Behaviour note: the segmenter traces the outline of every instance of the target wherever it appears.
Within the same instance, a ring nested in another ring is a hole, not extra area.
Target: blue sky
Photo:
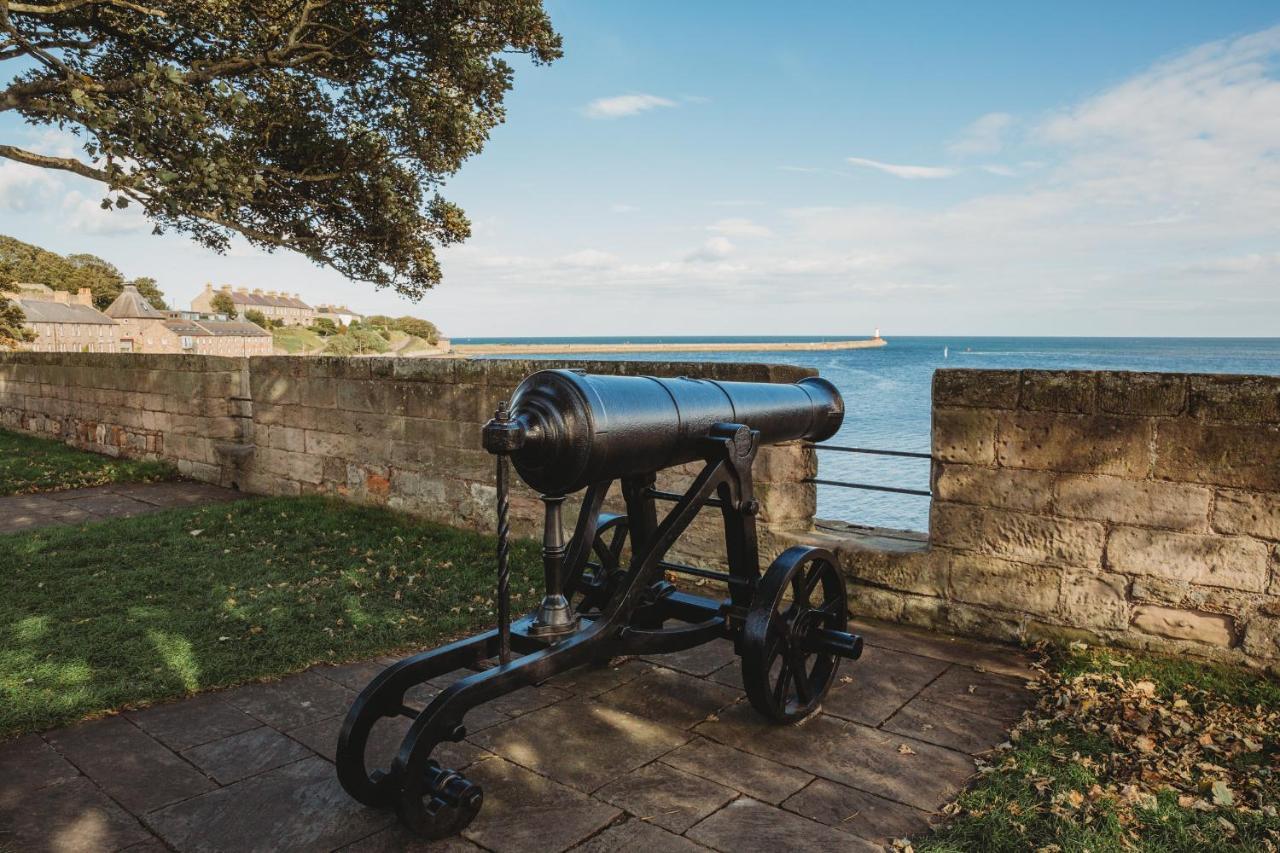
[[[552,0],[547,6],[565,41],[565,59],[544,68],[519,62],[506,125],[445,189],[473,218],[474,238],[444,253],[445,282],[417,306],[282,253],[269,256],[240,244],[226,257],[209,253],[177,235],[153,237],[134,212],[101,214],[96,187],[78,178],[42,175],[15,164],[0,165],[0,231],[62,252],[90,251],[112,260],[129,275],[154,275],[174,303],[185,305],[206,281],[300,292],[311,301],[340,301],[370,311],[427,315],[452,335],[715,334],[924,334],[1275,335],[1280,327],[1280,8],[1273,3],[1188,3],[954,4],[599,2]],[[0,134],[35,147],[66,145],[3,119]]]

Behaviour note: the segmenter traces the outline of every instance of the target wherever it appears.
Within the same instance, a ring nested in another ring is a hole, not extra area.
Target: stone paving
[[[0,535],[55,525],[72,525],[85,522],[134,516],[179,507],[238,499],[244,497],[243,493],[202,483],[183,481],[117,484],[34,494],[0,497]]]
[[[1017,650],[875,624],[861,626],[868,643],[862,660],[845,666],[821,713],[792,728],[765,724],[743,699],[737,659],[727,641],[685,652],[574,671],[477,709],[467,718],[469,738],[438,750],[442,759],[485,786],[485,807],[461,838],[430,845],[407,836],[390,813],[361,807],[342,792],[331,764],[341,718],[354,695],[388,660],[313,669],[274,683],[255,684],[0,743],[0,847],[23,851],[393,851],[667,851],[881,850],[893,838],[924,833],[936,811],[956,794],[975,770],[973,757],[1005,740],[1007,728],[1031,702],[1024,682],[1033,675]],[[376,727],[370,754],[390,756],[409,721],[399,718]],[[434,683],[407,698],[424,704],[441,685]]]

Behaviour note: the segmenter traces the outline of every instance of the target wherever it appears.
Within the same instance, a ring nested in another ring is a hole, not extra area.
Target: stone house
[[[268,320],[279,321],[285,325],[311,326],[317,316],[317,310],[301,300],[299,295],[258,289],[237,288],[233,290],[228,284],[216,289],[208,282],[203,291],[191,301],[192,312],[212,313],[216,311],[213,305],[213,299],[219,292],[228,295],[235,306],[238,318],[243,319],[248,310],[259,310]]]
[[[25,346],[28,350],[39,352],[115,352],[118,348],[118,328],[111,318],[93,308],[91,294],[88,288],[82,288],[75,294],[63,291],[55,291],[42,284],[22,283],[16,285],[17,293],[13,300],[22,308],[26,318],[25,325],[36,333],[36,339]]]
[[[269,355],[273,350],[272,335],[254,324],[241,320],[229,320],[224,315],[157,310],[131,285],[126,285],[120,295],[104,312],[120,326],[120,352],[175,353],[230,356]]]
[[[339,325],[348,325],[355,321],[363,321],[365,316],[344,305],[337,306],[333,305],[321,305],[316,308],[318,318],[328,319]]]

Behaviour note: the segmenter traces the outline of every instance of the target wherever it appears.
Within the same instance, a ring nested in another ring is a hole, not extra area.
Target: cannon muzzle
[[[705,454],[705,439],[718,423],[742,424],[759,432],[763,445],[796,440],[821,441],[835,434],[843,423],[844,405],[839,391],[827,380],[812,376],[791,384],[724,382],[704,379],[601,375],[563,369],[539,371],[524,379],[510,400],[510,420],[485,428],[485,447],[493,453],[509,453],[518,474],[530,487],[546,495],[565,495],[592,483],[650,472],[700,459]]]

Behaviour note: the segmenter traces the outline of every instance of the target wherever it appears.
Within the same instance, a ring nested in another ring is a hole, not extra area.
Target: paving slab
[[[1015,722],[1034,701],[1036,695],[1027,689],[1025,680],[979,671],[956,665],[918,694],[921,699],[964,712],[985,716],[1007,723]]]
[[[269,727],[263,726],[186,750],[180,755],[222,785],[228,785],[249,777],[310,756],[312,752],[306,746]]]
[[[782,807],[819,822],[879,844],[888,844],[894,839],[917,837],[928,831],[930,813],[863,791],[825,780],[819,779],[785,801]]]
[[[720,639],[687,650],[659,655],[646,656],[641,659],[653,664],[698,676],[706,676],[737,659],[730,640]]]
[[[38,735],[28,734],[0,744],[0,797],[0,810],[11,807],[29,793],[51,785],[72,780],[80,775],[79,771]]]
[[[709,849],[685,838],[662,829],[642,820],[633,818],[623,823],[612,826],[573,849],[576,853],[632,853],[637,850],[646,853],[700,853]]]
[[[353,801],[340,786],[330,763],[314,756],[148,814],[147,823],[169,846],[180,851],[219,851],[331,850],[362,839],[391,824],[393,817],[389,812],[370,809]]]
[[[681,728],[690,728],[740,698],[740,692],[703,678],[698,678],[670,669],[656,668],[625,684],[598,696],[598,701],[640,716],[657,720]]]
[[[825,713],[873,726],[879,726],[952,665],[948,662],[880,647],[865,647],[863,656],[855,662],[843,662],[836,682],[823,702],[822,709]]]
[[[726,853],[775,853],[783,850],[828,851],[843,853],[881,853],[880,846],[778,808],[743,797],[732,802],[691,829],[687,834],[690,839]]]
[[[334,682],[358,694],[378,675],[396,660],[389,658],[378,658],[371,660],[361,661],[339,665],[321,665],[312,667],[309,671]]]
[[[709,739],[699,737],[663,756],[661,762],[686,772],[730,787],[755,799],[771,804],[778,804],[816,778],[810,774],[733,748]]]
[[[918,697],[901,709],[881,727],[885,730],[901,734],[923,741],[974,755],[985,753],[1007,739],[1008,726],[999,720],[986,716],[938,704]]]
[[[649,671],[652,666],[647,663],[633,659],[627,659],[616,664],[612,663],[601,666],[583,666],[553,677],[545,683],[580,697],[593,697],[631,681]]]
[[[1015,678],[1031,679],[1037,677],[1025,653],[1016,647],[938,633],[891,623],[858,619],[850,630],[863,636],[866,644],[944,660]]]
[[[630,813],[641,820],[680,834],[739,795],[737,791],[684,772],[659,762],[654,762],[625,775],[598,790],[595,796]]]
[[[296,728],[318,720],[345,713],[356,696],[354,692],[313,672],[305,672],[273,682],[265,682],[225,691],[221,695],[224,700],[264,723],[280,730]]]
[[[481,784],[485,794],[485,803],[479,815],[463,833],[464,837],[496,853],[524,853],[531,850],[552,853],[570,848],[614,821],[621,813],[618,809],[501,759],[492,759],[477,763],[468,773],[468,778]]]
[[[368,770],[388,769],[412,721],[407,718],[398,716],[379,720],[374,726],[366,746],[366,766]],[[288,731],[288,736],[330,761],[335,761],[338,736],[345,717],[337,716]],[[431,756],[445,767],[460,770],[489,753],[463,740],[457,743],[447,742],[437,745]]]
[[[975,770],[974,759],[960,753],[822,714],[815,715],[798,726],[780,726],[765,722],[745,703],[722,712],[719,720],[701,723],[694,731],[726,744],[831,780],[932,812],[955,796]]]
[[[654,720],[645,719],[594,700],[569,700],[542,709],[470,736],[470,741],[515,763],[582,791],[590,792],[685,743],[692,736],[679,729]]]
[[[152,835],[136,818],[106,795],[87,778],[81,777],[29,792],[15,802],[0,804],[0,849],[30,853],[110,853],[152,839]]]
[[[167,704],[154,706],[143,710],[127,712],[124,716],[169,748],[179,751],[257,727],[260,722],[224,700],[219,692],[199,695]]]
[[[110,717],[50,733],[47,738],[57,751],[78,768],[113,799],[135,814],[143,814],[171,803],[201,794],[216,787],[212,781],[124,717]]]
[[[397,824],[371,836],[339,849],[339,853],[483,853],[483,849],[472,842],[460,837],[430,841],[415,836]]]

